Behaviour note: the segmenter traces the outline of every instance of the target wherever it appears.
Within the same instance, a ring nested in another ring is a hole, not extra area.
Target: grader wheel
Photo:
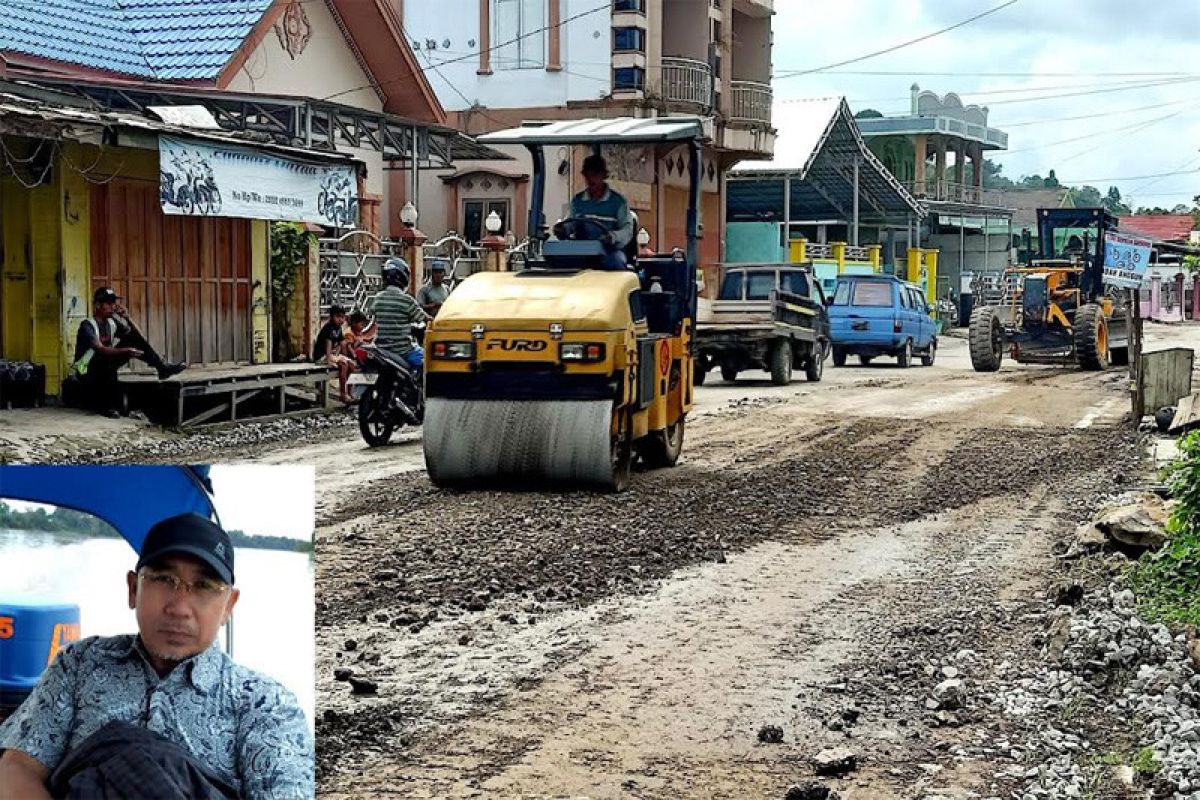
[[[969,324],[969,349],[973,368],[979,372],[993,372],[999,370],[1002,362],[1005,338],[1003,328],[996,307],[980,306],[973,311]]]
[[[1098,304],[1086,304],[1079,308],[1075,316],[1073,330],[1076,360],[1081,368],[1094,371],[1103,370],[1109,366],[1110,360],[1108,345],[1108,325],[1102,309]]]

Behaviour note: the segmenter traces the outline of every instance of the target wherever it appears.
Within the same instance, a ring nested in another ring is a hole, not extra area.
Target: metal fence
[[[771,85],[752,81],[734,80],[730,82],[731,96],[731,120],[742,122],[754,122],[766,124],[771,123],[772,97]]]
[[[335,238],[318,239],[319,275],[319,304],[322,317],[326,316],[330,307],[336,305],[371,313],[374,297],[382,288],[381,269],[384,262],[390,257],[403,255],[403,242],[382,239],[365,230],[354,230]]]

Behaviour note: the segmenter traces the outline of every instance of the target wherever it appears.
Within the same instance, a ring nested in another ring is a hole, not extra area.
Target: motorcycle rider
[[[412,325],[429,321],[429,316],[406,290],[410,283],[411,273],[408,263],[402,258],[392,257],[387,260],[382,269],[384,289],[375,296],[374,307],[377,346],[403,358],[414,371],[419,372],[423,369],[423,350],[415,341],[412,334]]]

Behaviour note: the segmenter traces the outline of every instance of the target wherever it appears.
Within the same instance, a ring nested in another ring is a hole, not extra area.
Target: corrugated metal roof
[[[527,122],[518,127],[485,134],[478,137],[479,141],[486,144],[525,144],[650,143],[704,138],[703,122],[697,117],[622,118],[584,119],[553,122]]]
[[[0,52],[16,53],[90,68],[157,80],[211,80],[217,76],[271,4],[271,0],[0,0]]]
[[[778,103],[773,106],[773,122],[778,132],[774,161],[742,162],[731,171],[727,190],[729,218],[733,220],[784,218],[782,184],[784,177],[790,179],[791,194],[787,201],[794,212],[823,217],[849,218],[855,194],[851,176],[856,159],[860,168],[858,193],[862,217],[898,216],[912,214],[923,217],[927,212],[873,154],[866,145],[843,97],[828,97]]]
[[[1119,217],[1120,232],[1139,235],[1163,242],[1187,242],[1191,231],[1197,227],[1190,214],[1140,214]]]
[[[836,120],[836,115],[844,100],[841,96],[775,102],[772,109],[772,123],[778,132],[774,149],[774,158],[769,161],[745,161],[734,168],[735,173],[761,171],[806,171],[820,144]]]

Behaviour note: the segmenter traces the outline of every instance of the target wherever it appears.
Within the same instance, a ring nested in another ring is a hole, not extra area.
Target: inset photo
[[[308,466],[86,466],[0,466],[0,741],[0,783],[5,797],[101,797],[308,798],[314,795],[314,595],[313,591],[314,473]]]

